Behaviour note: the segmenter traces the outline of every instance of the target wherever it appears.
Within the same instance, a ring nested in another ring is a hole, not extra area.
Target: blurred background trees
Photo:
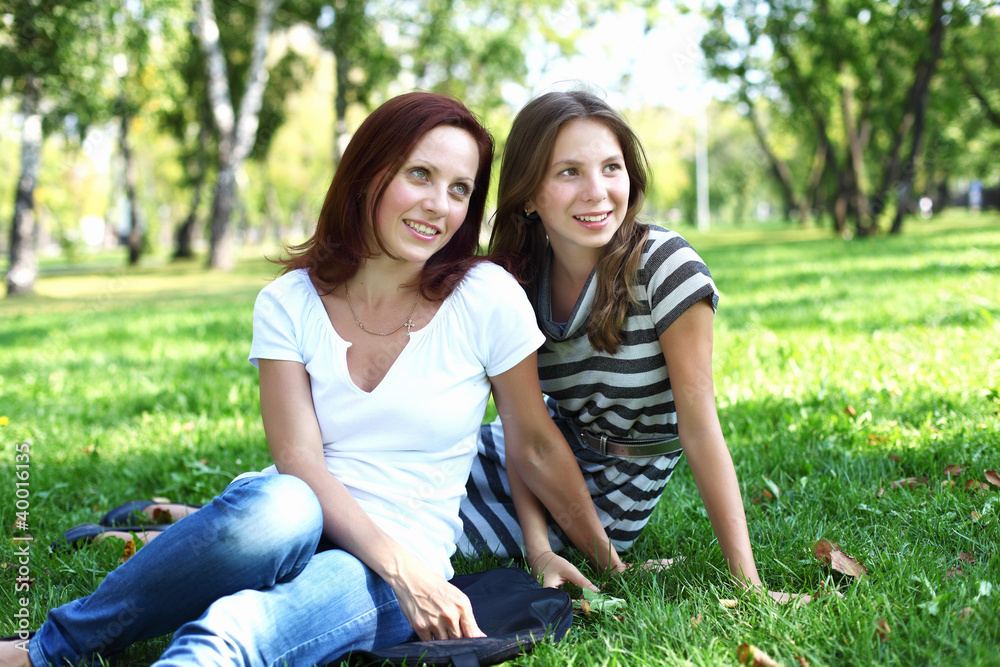
[[[133,264],[150,251],[230,268],[242,243],[298,241],[309,231],[343,147],[361,118],[390,95],[415,88],[443,91],[462,99],[486,121],[501,148],[510,120],[524,101],[541,90],[593,81],[591,70],[574,71],[573,81],[550,85],[544,77],[572,55],[599,54],[619,70],[618,80],[598,82],[643,136],[655,174],[646,213],[663,224],[678,227],[698,219],[696,154],[709,161],[707,195],[713,224],[748,224],[769,219],[826,227],[844,236],[902,232],[907,218],[950,206],[997,207],[1000,139],[1000,9],[996,2],[940,0],[704,1],[678,14],[671,4],[649,0],[590,0],[525,3],[502,0],[7,0],[0,12],[0,237],[8,294],[31,292],[41,253],[80,258],[86,248],[122,248],[124,262]],[[631,71],[641,63],[620,59],[621,38],[608,32],[605,18],[638,14],[648,33],[665,24],[702,17],[677,56],[704,74],[703,96],[650,103],[628,91],[672,88],[676,63],[663,62],[661,80]],[[708,126],[707,141],[697,141],[697,119]]]

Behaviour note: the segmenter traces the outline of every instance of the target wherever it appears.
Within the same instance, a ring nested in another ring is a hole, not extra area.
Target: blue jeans
[[[174,638],[156,665],[272,665],[307,666],[326,663],[353,649],[362,650],[393,645],[411,638],[413,633],[390,587],[355,557],[335,547],[317,552],[322,530],[322,510],[312,490],[298,478],[284,475],[259,475],[236,481],[210,504],[172,526],[106,577],[94,593],[53,610],[29,644],[29,656],[35,666],[74,663],[119,652],[134,642],[174,632]]]

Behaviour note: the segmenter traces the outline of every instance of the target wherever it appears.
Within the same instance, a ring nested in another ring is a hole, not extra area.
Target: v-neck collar
[[[548,337],[555,340],[564,340],[572,337],[588,322],[596,292],[595,267],[589,275],[566,323],[562,324],[554,322],[552,316],[551,271],[553,260],[553,252],[550,245],[547,251],[540,282],[538,303],[541,328]]]

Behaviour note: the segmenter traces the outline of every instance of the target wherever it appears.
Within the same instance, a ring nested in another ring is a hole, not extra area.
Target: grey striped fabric
[[[603,525],[618,550],[629,549],[640,534],[681,456],[680,445],[675,452],[643,459],[626,459],[603,455],[589,449],[581,442],[580,428],[617,438],[665,440],[677,437],[677,418],[659,335],[691,305],[708,298],[715,309],[719,295],[705,263],[679,234],[657,227],[650,227],[638,274],[636,294],[641,306],[631,306],[624,325],[624,342],[614,355],[596,352],[587,341],[586,330],[596,287],[593,273],[566,325],[552,322],[548,267],[543,271],[539,297],[539,323],[547,339],[538,352],[539,376],[551,413],[573,449]],[[495,422],[482,428],[479,450],[461,509],[465,533],[458,547],[463,553],[480,555],[491,552],[507,556],[519,555],[523,542],[507,484],[502,424]],[[550,540],[554,551],[569,545],[563,533],[550,517]]]

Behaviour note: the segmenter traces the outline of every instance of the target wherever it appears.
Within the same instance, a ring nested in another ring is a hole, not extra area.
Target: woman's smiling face
[[[479,157],[478,148],[472,136],[462,129],[446,125],[439,125],[425,134],[416,145],[399,170],[392,178],[379,203],[375,221],[380,239],[390,254],[404,261],[423,263],[447,244],[465,220],[478,169]]]

